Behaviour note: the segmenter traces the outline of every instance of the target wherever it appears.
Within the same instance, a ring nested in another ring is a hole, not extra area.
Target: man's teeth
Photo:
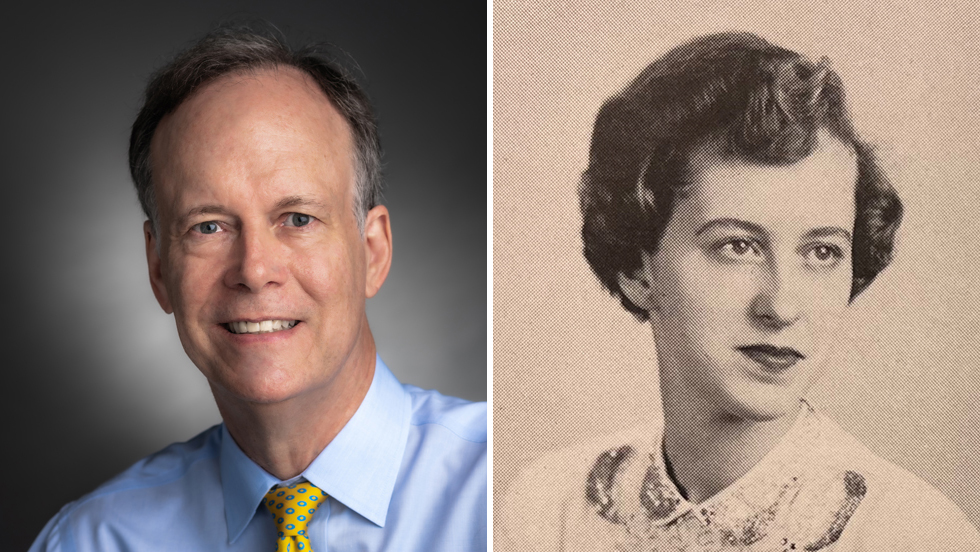
[[[289,329],[296,325],[299,322],[295,320],[265,320],[260,322],[254,322],[238,321],[228,323],[228,328],[232,333],[241,334],[247,334],[269,333]]]

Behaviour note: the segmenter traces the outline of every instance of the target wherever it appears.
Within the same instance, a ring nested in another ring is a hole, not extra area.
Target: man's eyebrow
[[[284,197],[276,203],[276,210],[292,208],[302,206],[310,206],[322,209],[326,208],[324,204],[313,197],[296,195]]]
[[[313,197],[295,195],[293,196],[288,196],[278,201],[275,206],[276,211],[300,206],[311,206],[321,208],[325,208],[324,204]],[[230,211],[222,205],[214,204],[207,204],[194,207],[190,209],[180,216],[178,220],[181,224],[188,219],[201,215],[210,214],[231,215]]]
[[[737,227],[756,234],[765,235],[767,234],[766,230],[760,225],[742,220],[733,218],[722,218],[710,220],[697,230],[694,236],[699,236],[712,228],[721,226],[726,227]]]
[[[207,214],[215,214],[228,215],[231,213],[225,207],[215,204],[209,204],[193,207],[179,217],[177,219],[178,227],[181,227],[190,219],[197,216]]]

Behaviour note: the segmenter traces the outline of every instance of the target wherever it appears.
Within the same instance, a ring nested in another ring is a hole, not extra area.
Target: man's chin
[[[266,367],[251,368],[239,366],[233,373],[217,373],[209,374],[205,373],[216,399],[220,403],[223,399],[241,403],[262,404],[273,404],[282,402],[302,394],[309,386],[297,378],[295,372]]]

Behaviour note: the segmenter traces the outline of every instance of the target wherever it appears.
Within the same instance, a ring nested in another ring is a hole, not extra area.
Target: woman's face
[[[796,163],[783,166],[759,165],[741,161],[725,161],[706,148],[692,156],[692,184],[677,200],[657,253],[645,256],[642,286],[649,288],[648,305],[657,345],[664,394],[682,393],[681,400],[692,400],[723,413],[755,420],[770,420],[798,411],[799,399],[814,381],[848,304],[852,278],[851,252],[857,162],[852,149],[823,132],[812,155]]]

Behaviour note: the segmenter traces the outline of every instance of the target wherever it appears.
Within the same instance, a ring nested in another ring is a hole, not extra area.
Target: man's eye
[[[214,221],[207,221],[195,225],[195,227],[200,233],[205,234],[212,234],[218,232],[220,229],[219,225]]]
[[[311,216],[299,213],[290,213],[286,220],[286,225],[299,227],[304,226],[310,223],[312,219]]]

